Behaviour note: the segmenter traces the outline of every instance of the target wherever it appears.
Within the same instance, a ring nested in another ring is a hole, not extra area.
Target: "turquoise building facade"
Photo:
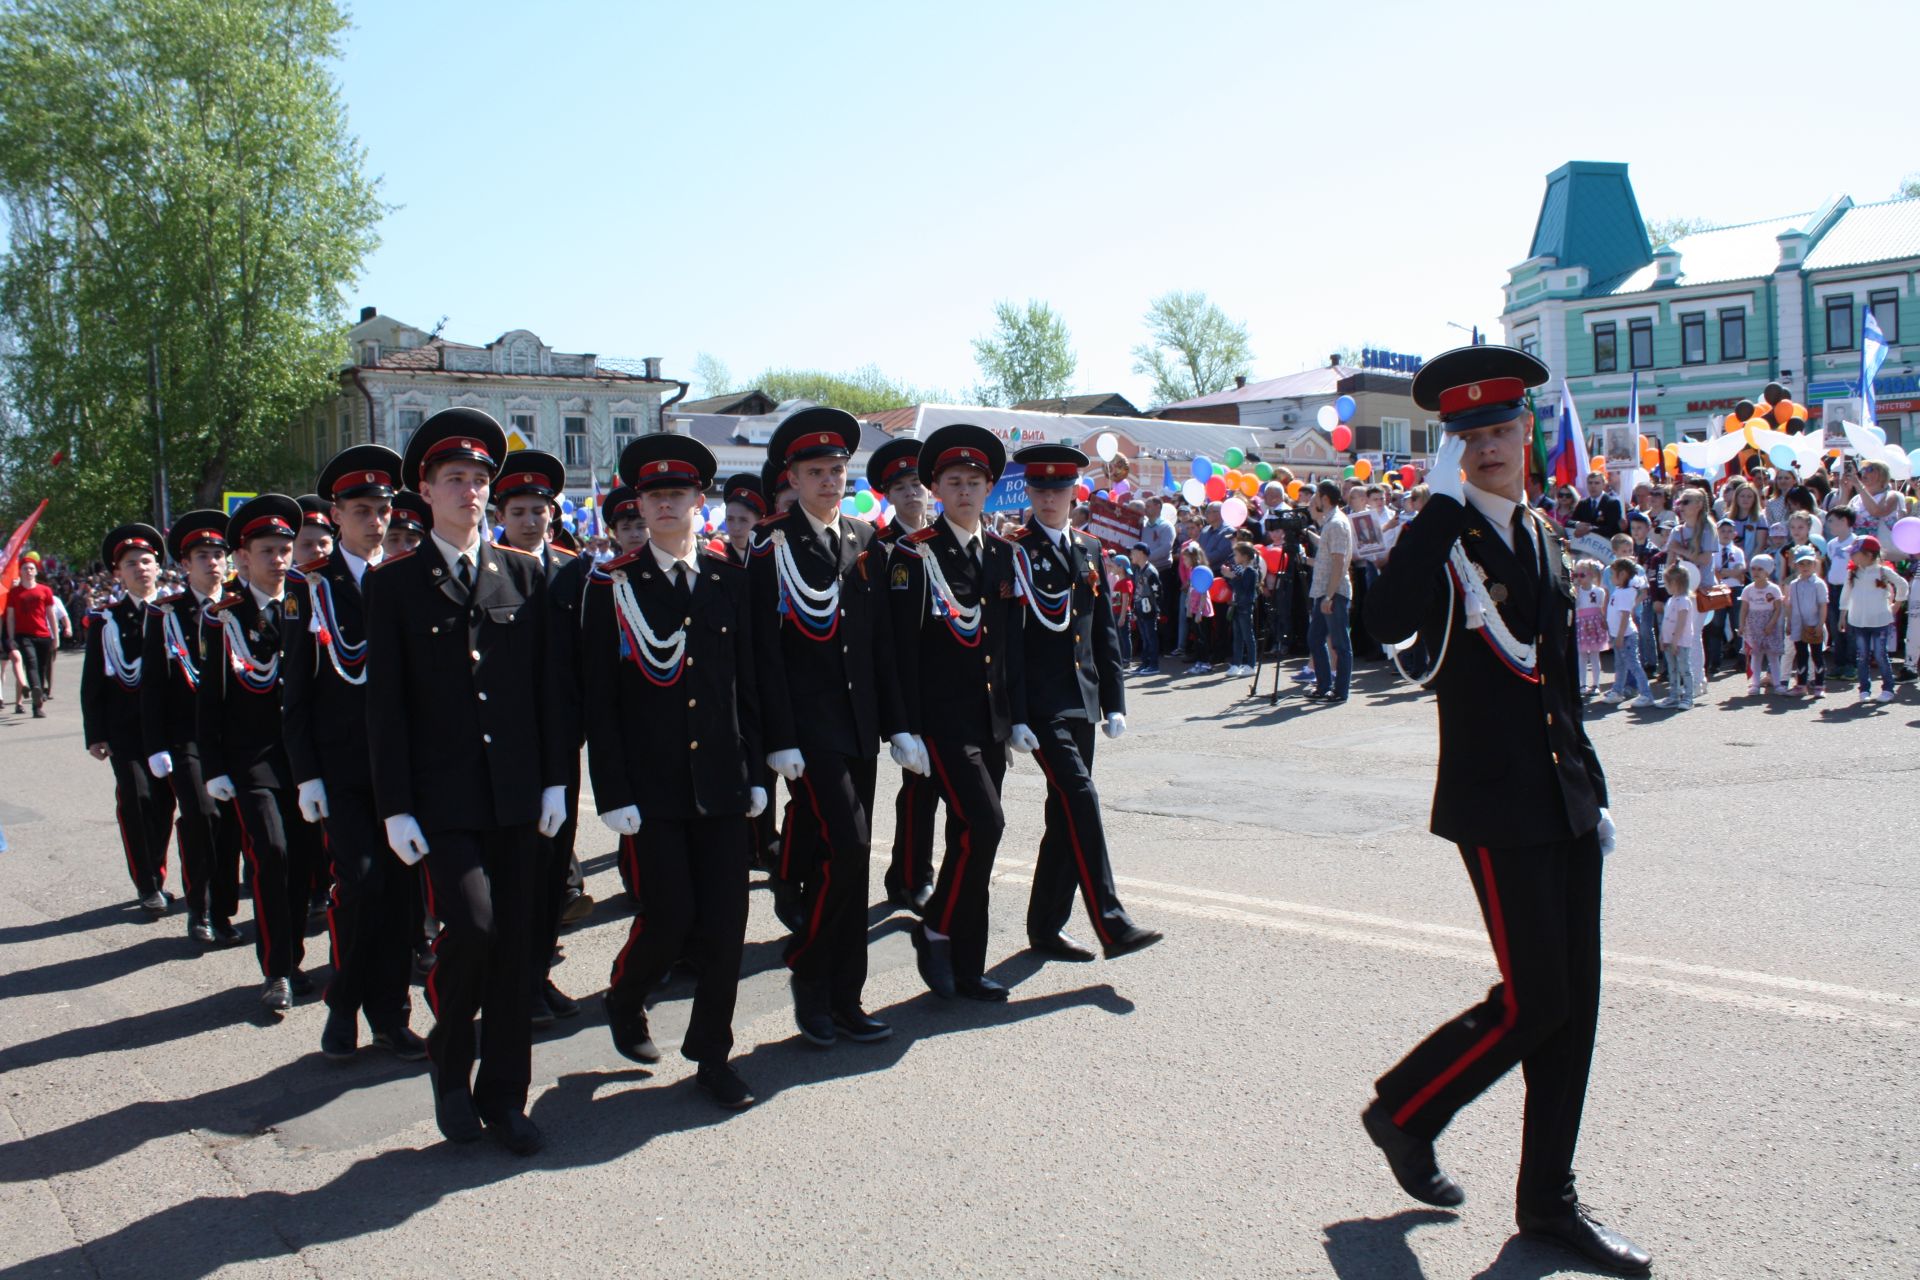
[[[1826,409],[1859,414],[1845,402],[1858,394],[1861,332],[1870,309],[1891,346],[1875,384],[1877,419],[1892,443],[1920,444],[1920,198],[1859,204],[1842,194],[1811,210],[1691,234],[1664,245],[1651,244],[1624,163],[1572,162],[1549,174],[1530,252],[1508,275],[1502,319],[1506,342],[1539,355],[1555,375],[1538,399],[1542,414],[1557,409],[1563,377],[1597,453],[1603,428],[1628,420],[1630,388],[1638,373],[1640,431],[1663,442],[1712,437],[1739,399],[1755,400],[1767,382],[1778,382],[1818,420]]]

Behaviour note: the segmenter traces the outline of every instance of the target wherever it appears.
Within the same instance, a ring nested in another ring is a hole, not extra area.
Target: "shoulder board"
[[[384,556],[379,562],[368,565],[368,570],[380,570],[409,559],[415,554],[415,550],[407,550]]]
[[[929,541],[937,535],[937,528],[933,524],[905,536],[899,541],[910,544],[917,544]]]
[[[755,521],[755,528],[768,526],[784,518],[786,512],[776,512],[762,517]]]
[[[240,595],[236,592],[230,591],[223,594],[219,600],[211,602],[206,606],[206,612],[213,614],[219,614],[238,605],[240,601]]]
[[[750,554],[757,557],[766,555],[772,551],[773,545],[770,535],[754,539],[750,547]]]
[[[983,527],[981,531],[984,543],[1000,542],[1009,543],[1009,535],[1003,535]],[[1021,526],[1023,532],[1026,526]]]
[[[1030,535],[1031,531],[1029,526],[1022,525],[1008,532],[1005,536],[1006,540],[1013,541],[1017,541],[1025,538]]]
[[[311,574],[327,567],[331,561],[331,556],[323,556],[296,567],[299,573],[306,574]]]
[[[575,559],[578,553],[561,546],[556,543],[548,543],[547,548],[548,553],[567,560]]]
[[[538,559],[536,553],[524,551],[503,542],[496,542],[491,545],[497,550],[508,552],[530,559]]]
[[[642,554],[650,551],[650,545],[644,545],[635,550],[627,553],[608,562],[602,567],[608,573],[617,568],[623,568],[637,560]]]

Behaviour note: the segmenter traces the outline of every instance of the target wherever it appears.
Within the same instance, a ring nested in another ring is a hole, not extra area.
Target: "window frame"
[[[1412,424],[1410,419],[1382,417],[1379,424],[1379,445],[1381,453],[1401,456],[1410,453],[1412,445]],[[1390,437],[1390,432],[1397,433]]]
[[[1825,350],[1829,352],[1857,350],[1857,345],[1854,319],[1855,301],[1850,292],[1828,296],[1825,300],[1823,309]],[[1847,333],[1845,342],[1837,345],[1833,340],[1835,314],[1843,311],[1846,317]]]
[[[1613,373],[1618,371],[1618,326],[1616,321],[1607,321],[1594,324],[1592,332],[1593,344],[1593,360],[1595,373]],[[1601,344],[1604,335],[1609,349],[1602,364]]]
[[[426,411],[415,407],[401,407],[396,410],[395,419],[396,451],[404,453],[413,435],[425,421]],[[407,422],[408,415],[412,415],[417,419],[409,426]]]
[[[1682,365],[1703,365],[1709,363],[1706,318],[1705,312],[1681,313],[1678,318],[1680,327],[1680,353]],[[1689,358],[1688,342],[1690,331],[1698,331],[1698,358]]]
[[[1721,361],[1743,361],[1748,359],[1746,313],[1742,308],[1722,308],[1718,314],[1720,329]],[[1730,322],[1738,326],[1739,334],[1738,351],[1734,351],[1728,340],[1728,327]]]
[[[640,417],[638,414],[618,414],[610,416],[612,448],[616,460],[627,444],[638,438]],[[624,421],[629,428],[623,432],[621,425]]]
[[[507,428],[509,432],[518,431],[523,438],[528,441],[530,447],[537,447],[539,438],[537,432],[538,412],[530,410],[508,412]]]
[[[561,424],[562,462],[569,469],[590,467],[590,439],[587,414],[563,414]],[[578,459],[574,455],[574,440],[579,440]],[[577,432],[571,430],[571,424],[580,424]]]
[[[1895,289],[1873,290],[1867,295],[1866,310],[1875,316],[1887,344],[1891,346],[1900,344],[1899,327],[1899,291]],[[1883,303],[1886,307],[1885,314],[1881,309]]]
[[[1629,355],[1628,368],[1634,371],[1653,368],[1655,360],[1654,347],[1654,322],[1648,318],[1637,318],[1628,321]],[[1643,363],[1638,357],[1638,340],[1643,334],[1646,340],[1646,358]]]

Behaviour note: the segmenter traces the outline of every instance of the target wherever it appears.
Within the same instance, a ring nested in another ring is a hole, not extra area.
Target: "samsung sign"
[[[1423,365],[1423,357],[1394,352],[1381,349],[1366,348],[1361,350],[1361,367],[1408,374],[1417,373]]]

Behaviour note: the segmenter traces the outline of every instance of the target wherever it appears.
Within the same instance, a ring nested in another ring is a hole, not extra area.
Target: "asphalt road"
[[[1040,830],[1042,783],[1030,761],[1012,768],[995,897],[994,972],[1016,988],[1006,1007],[937,1002],[922,990],[900,922],[876,913],[868,1005],[897,1027],[890,1043],[812,1050],[793,1030],[767,894],[756,889],[738,1018],[739,1067],[763,1100],[734,1117],[713,1110],[676,1053],[689,988],[670,987],[653,1017],[667,1060],[648,1072],[614,1055],[597,1010],[536,1037],[533,1110],[550,1146],[531,1161],[438,1141],[423,1071],[372,1056],[336,1067],[316,1053],[324,1008],[304,1000],[281,1025],[262,1023],[250,948],[198,956],[178,915],[151,925],[133,908],[114,828],[109,771],[81,750],[72,658],[49,720],[0,720],[0,1051],[0,1276],[727,1276],[1335,1276],[1348,1280],[1588,1275],[1560,1252],[1511,1235],[1521,1096],[1517,1072],[1455,1121],[1440,1152],[1470,1197],[1459,1212],[1431,1211],[1401,1195],[1356,1122],[1375,1076],[1435,1023],[1480,997],[1496,972],[1457,853],[1424,832],[1434,750],[1434,712],[1423,697],[1364,673],[1353,702],[1335,709],[1246,699],[1246,680],[1153,678],[1132,688],[1132,731],[1097,759],[1116,865],[1131,912],[1170,940],[1119,962],[1041,965],[1020,951],[1026,875]],[[1920,1276],[1920,887],[1912,804],[1920,699],[1909,685],[1889,708],[1751,701],[1720,680],[1711,704],[1682,715],[1609,711],[1593,721],[1622,836],[1608,870],[1606,999],[1578,1167],[1584,1198],[1657,1255],[1656,1274],[1692,1278]],[[560,985],[580,996],[599,989],[626,927],[606,834],[589,818],[581,841],[601,907],[566,939]]]

